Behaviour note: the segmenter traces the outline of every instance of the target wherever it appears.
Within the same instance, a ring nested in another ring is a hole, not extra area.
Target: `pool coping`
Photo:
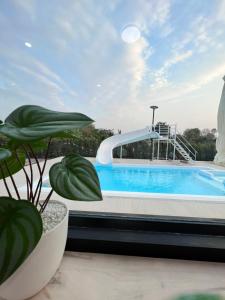
[[[190,196],[179,195],[177,199],[172,194],[168,199],[168,195],[153,195],[147,202],[144,197],[140,198],[140,194],[127,197],[115,196],[108,196],[104,193],[103,200],[96,203],[74,201],[66,200],[54,193],[53,199],[59,200],[67,204],[70,210],[69,227],[67,243],[67,250],[131,255],[163,257],[179,259],[190,259],[214,261],[225,261],[225,203],[224,199],[216,197],[199,197],[190,200]],[[62,158],[58,158],[49,161],[46,166],[46,174],[53,164]],[[38,178],[38,169],[35,167],[35,178]],[[191,168],[200,166],[185,166],[180,167]],[[43,197],[49,192],[46,188]],[[21,183],[20,174],[17,174]],[[190,240],[194,246],[190,246]],[[210,166],[210,169],[217,169]],[[203,169],[208,169],[203,165]]]
[[[196,202],[196,201],[208,203],[225,203],[225,196],[203,195],[178,194],[159,193],[155,193],[135,192],[122,191],[102,190],[102,195],[106,197],[113,197],[117,198],[119,197],[123,198],[142,199],[156,199],[162,201],[168,201],[168,200],[176,202],[186,201],[191,202]],[[225,170],[218,169],[213,167],[208,167],[201,165],[196,166],[192,165],[182,166],[179,165],[151,164],[152,165],[134,163],[130,164],[126,163],[114,163],[112,167],[132,167],[147,168],[151,167],[156,168],[166,168],[171,169],[169,168],[178,169],[202,169],[205,171],[210,171],[225,172]],[[43,194],[49,193],[50,187],[42,187]],[[27,186],[23,186],[18,189],[22,192],[24,192]],[[48,180],[48,176],[43,177],[43,182]],[[34,185],[37,185],[38,181],[34,181]],[[101,165],[95,165],[98,166],[103,166]]]

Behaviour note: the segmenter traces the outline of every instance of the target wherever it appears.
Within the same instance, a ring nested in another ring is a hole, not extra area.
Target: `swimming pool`
[[[225,196],[225,172],[207,168],[187,167],[165,166],[127,165],[112,165],[108,166],[100,165],[95,165],[100,181],[101,188],[103,192],[115,192],[123,194],[130,193],[150,194],[191,195],[202,196]],[[44,182],[44,187],[48,187],[48,182]]]

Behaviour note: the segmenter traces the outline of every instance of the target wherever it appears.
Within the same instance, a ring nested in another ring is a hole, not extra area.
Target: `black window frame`
[[[81,211],[70,211],[69,216],[69,225],[66,249],[68,251],[90,252],[99,253],[153,257],[206,261],[221,262],[225,262],[225,220],[221,219],[164,216],[154,215],[143,215]]]

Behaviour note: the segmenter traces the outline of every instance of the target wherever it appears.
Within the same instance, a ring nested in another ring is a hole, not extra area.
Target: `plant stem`
[[[31,202],[34,203],[33,190],[33,170],[31,161],[29,153],[24,145],[22,145],[22,147],[24,151],[25,152],[29,162],[30,172],[31,175],[30,180],[30,192],[29,199],[31,199]]]
[[[48,195],[46,199],[41,206],[40,213],[43,213],[52,195],[53,191],[53,190],[52,188]]]
[[[32,187],[31,188],[31,183],[28,175],[21,161],[20,160],[20,159],[16,151],[15,150],[15,155],[17,160],[20,164],[24,173],[26,178],[27,188],[27,199],[28,201],[32,200],[30,198],[30,192],[29,192]]]
[[[40,188],[42,185],[42,171],[40,165],[40,164],[37,157],[34,152],[31,146],[31,145],[28,144],[29,149],[31,152],[35,160],[39,171],[40,177],[39,182],[40,180]],[[40,194],[40,189],[38,195],[36,202],[36,205],[38,205]],[[35,203],[35,198],[36,194],[34,194],[33,203]],[[36,189],[37,191],[37,186]]]
[[[12,198],[12,195],[9,189],[5,176],[2,166],[0,164],[0,168],[3,180],[5,187],[10,198]]]
[[[6,160],[4,163],[6,168],[11,180],[13,185],[19,201],[20,199],[21,201],[20,195],[17,188],[16,184],[12,175],[10,171],[7,162],[6,164]]]
[[[38,191],[38,195],[37,198],[36,203],[35,205],[37,206],[39,202],[41,191],[42,186],[43,176],[45,169],[48,157],[49,151],[51,140],[52,139],[50,136],[49,140],[45,156],[44,161],[44,163],[41,171],[41,175],[38,183],[34,194],[34,197],[35,199]]]

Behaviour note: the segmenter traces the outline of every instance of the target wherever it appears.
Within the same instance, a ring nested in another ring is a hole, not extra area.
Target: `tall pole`
[[[177,125],[175,125],[175,130],[174,143],[174,148],[173,155],[173,159],[174,161],[176,157],[175,153],[176,155],[176,139],[177,129]]]
[[[152,160],[154,160],[154,141],[156,140],[152,139]]]
[[[152,128],[154,126],[155,114],[155,110],[158,109],[158,106],[152,105],[154,106],[150,106],[150,107],[153,111],[152,120]]]
[[[155,110],[158,109],[158,106],[153,105],[149,107],[153,110],[152,121],[152,130],[154,130],[154,124],[155,114]],[[152,139],[152,160],[154,160],[154,139]]]
[[[155,109],[153,109],[153,114],[152,121],[152,125],[154,125],[155,112]]]
[[[122,153],[123,151],[122,146],[120,146],[120,159],[122,159]],[[122,132],[119,128],[118,133],[118,134],[122,134],[120,133]]]

